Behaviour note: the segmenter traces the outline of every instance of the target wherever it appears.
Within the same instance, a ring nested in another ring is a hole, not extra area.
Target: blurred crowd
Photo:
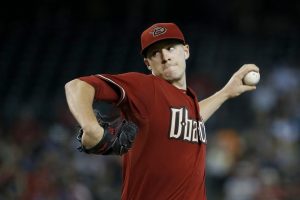
[[[78,127],[66,106],[65,102],[63,102],[50,112],[55,112],[55,117],[51,120],[44,120],[40,119],[35,115],[34,110],[27,107],[20,111],[20,115],[5,127],[1,126],[0,157],[0,200],[15,199],[29,200],[38,199],[47,199],[51,200],[58,199],[82,200],[103,199],[119,199],[120,195],[120,183],[121,179],[120,162],[119,157],[98,156],[83,154],[76,149],[80,144],[76,139]]]
[[[252,119],[244,122],[244,128],[236,129],[233,127],[222,128],[215,131],[208,145],[207,165],[208,183],[211,199],[238,200],[294,200],[299,199],[300,193],[300,160],[299,156],[300,146],[299,140],[300,136],[300,116],[299,112],[300,106],[300,69],[285,65],[278,65],[267,73],[261,68],[262,77],[262,81],[258,86],[256,91],[252,93],[248,105],[253,113]],[[240,120],[245,120],[244,115],[246,109],[242,108],[238,111]],[[216,188],[221,188],[217,193]],[[224,120],[232,120],[233,118]]]

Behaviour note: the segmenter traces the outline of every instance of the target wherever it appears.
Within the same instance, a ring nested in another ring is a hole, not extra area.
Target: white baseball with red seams
[[[260,75],[259,73],[254,71],[251,71],[247,73],[243,79],[244,84],[252,86],[256,85],[259,81],[260,79]]]

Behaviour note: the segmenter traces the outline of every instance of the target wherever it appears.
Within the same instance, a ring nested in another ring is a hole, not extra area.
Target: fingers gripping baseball
[[[254,64],[245,64],[235,73],[238,77],[238,78],[242,80],[245,76],[245,75],[251,71],[254,71],[259,72],[259,68]]]
[[[232,98],[238,96],[243,93],[247,91],[255,90],[256,88],[257,87],[253,85],[249,85],[245,84],[243,80],[246,75],[247,74],[252,71],[257,72],[259,72],[259,68],[256,65],[252,64],[244,64],[237,72],[236,71],[228,82],[223,89],[223,93],[224,92],[227,94],[228,98]]]

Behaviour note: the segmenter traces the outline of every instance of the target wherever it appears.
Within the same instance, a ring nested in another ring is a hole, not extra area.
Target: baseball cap
[[[169,39],[176,39],[184,43],[185,43],[185,41],[184,36],[182,32],[179,28],[175,23],[157,23],[144,30],[143,33],[141,35],[141,54],[143,55],[145,54],[145,50],[151,45],[159,41]]]

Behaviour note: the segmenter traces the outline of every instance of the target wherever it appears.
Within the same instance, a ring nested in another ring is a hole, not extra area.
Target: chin
[[[166,76],[168,75],[164,76],[164,79],[169,81],[170,82],[174,82],[178,80],[180,80],[180,76]]]

